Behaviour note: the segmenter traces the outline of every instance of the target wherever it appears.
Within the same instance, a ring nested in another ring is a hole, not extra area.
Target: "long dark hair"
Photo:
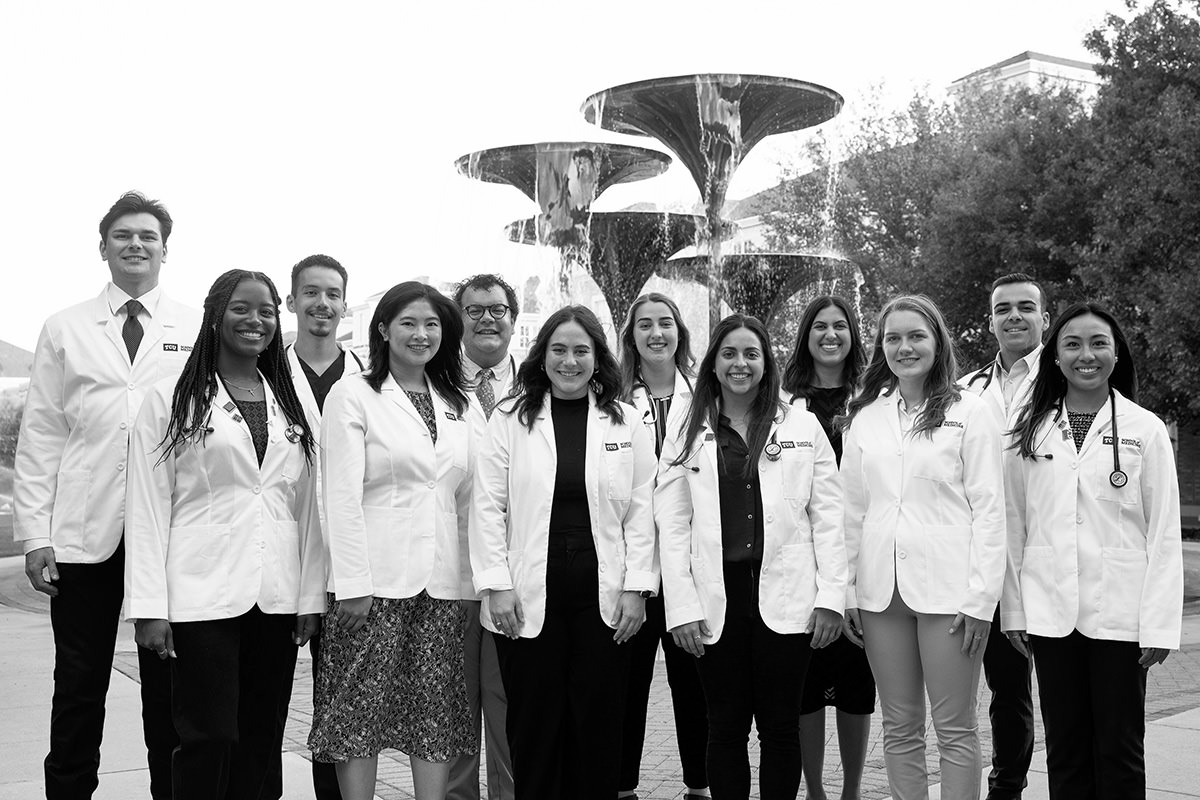
[[[411,304],[422,299],[427,300],[438,317],[442,330],[442,337],[437,350],[425,366],[425,373],[434,389],[461,416],[470,404],[463,388],[464,382],[460,351],[463,323],[457,306],[434,287],[417,281],[406,281],[394,286],[385,293],[377,305],[368,329],[369,367],[362,377],[378,394],[389,373],[389,345],[380,328],[385,328]]]
[[[815,367],[808,343],[812,328],[820,312],[831,306],[838,308],[846,318],[850,333],[850,351],[842,366],[842,385],[852,392],[856,386],[865,366],[866,361],[859,324],[848,302],[841,297],[826,295],[815,298],[806,308],[801,317],[794,349],[784,369],[782,381],[782,389],[794,398],[804,396],[815,383]]]
[[[678,465],[690,458],[697,436],[705,423],[713,432],[718,428],[720,409],[721,385],[716,376],[715,362],[726,336],[735,331],[744,328],[752,332],[759,340],[763,356],[763,376],[751,407],[747,444],[750,456],[745,465],[744,474],[748,477],[758,469],[759,458],[765,445],[772,423],[784,407],[780,399],[781,376],[773,354],[767,330],[761,321],[750,315],[733,314],[720,321],[711,334],[708,349],[699,367],[691,402],[684,420],[685,441],[683,447],[674,464]]]
[[[627,402],[631,401],[633,387],[639,381],[640,359],[634,336],[634,332],[638,309],[643,305],[653,302],[661,303],[667,306],[674,320],[677,331],[677,346],[674,356],[675,366],[681,374],[689,378],[694,377],[694,367],[695,359],[691,351],[691,334],[684,321],[678,306],[670,297],[657,292],[649,292],[638,297],[629,308],[619,339],[621,358],[620,366],[622,391],[621,398]]]
[[[1067,381],[1057,364],[1057,342],[1062,330],[1070,320],[1089,314],[1099,317],[1111,327],[1116,351],[1116,362],[1109,380],[1109,386],[1136,403],[1138,384],[1135,362],[1128,341],[1115,317],[1104,307],[1089,301],[1072,304],[1063,312],[1051,328],[1039,358],[1039,370],[1031,390],[1029,401],[1018,415],[1013,428],[1009,433],[1012,437],[1011,449],[1017,449],[1023,458],[1033,458],[1036,445],[1035,436],[1050,411],[1057,411],[1067,391]]]
[[[262,272],[235,269],[226,272],[215,280],[204,301],[202,322],[197,338],[174,389],[170,418],[165,436],[159,447],[163,449],[160,463],[173,451],[187,442],[196,442],[204,438],[212,402],[217,392],[217,361],[220,348],[220,327],[232,294],[242,281],[256,281],[267,287],[275,307],[277,320],[281,299],[271,279]],[[300,439],[306,458],[311,462],[314,449],[313,433],[309,428],[303,407],[296,393],[282,341],[282,333],[277,324],[275,333],[257,359],[257,368],[267,382],[288,422],[302,430]]]
[[[602,324],[591,310],[581,305],[570,305],[555,311],[540,328],[534,343],[515,374],[511,391],[506,399],[514,399],[511,407],[501,409],[503,413],[516,413],[520,422],[530,430],[543,406],[546,394],[552,386],[544,367],[550,338],[561,325],[570,322],[577,322],[592,340],[595,365],[590,387],[596,398],[596,405],[619,424],[624,423],[624,414],[619,404],[620,388],[620,372],[615,358],[607,343]]]
[[[863,375],[860,388],[849,404],[843,428],[847,429],[858,412],[877,399],[881,391],[886,389],[888,394],[898,390],[898,380],[887,364],[883,344],[886,320],[893,312],[906,311],[917,313],[927,322],[936,342],[936,351],[932,368],[925,378],[924,387],[926,396],[924,408],[917,418],[911,432],[913,438],[922,433],[931,439],[935,430],[941,426],[948,408],[962,397],[955,380],[958,370],[958,361],[952,337],[940,311],[930,298],[923,295],[906,295],[894,298],[885,305],[879,316],[871,359]]]

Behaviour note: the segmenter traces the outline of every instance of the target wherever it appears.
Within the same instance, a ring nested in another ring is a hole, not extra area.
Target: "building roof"
[[[33,353],[10,343],[0,340],[0,377],[13,378],[28,378],[31,374],[33,358]]]
[[[1088,62],[1029,51],[1019,54],[992,65],[974,71],[952,82],[959,83],[977,77],[983,76],[1006,67],[1027,61],[1036,61],[1090,71],[1095,71],[1095,65]]]

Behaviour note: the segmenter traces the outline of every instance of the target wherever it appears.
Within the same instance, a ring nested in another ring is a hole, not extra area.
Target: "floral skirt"
[[[383,749],[394,749],[430,762],[445,762],[455,757],[475,753],[477,745],[470,726],[463,665],[465,610],[460,601],[433,599],[423,591],[414,597],[399,599],[374,598],[365,625],[355,633],[348,633],[336,624],[337,602],[331,597],[323,622],[320,661],[316,668],[313,722],[308,744],[317,761],[336,762],[377,756]]]

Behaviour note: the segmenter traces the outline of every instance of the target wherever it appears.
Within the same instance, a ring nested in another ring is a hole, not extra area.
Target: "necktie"
[[[130,361],[133,362],[144,334],[144,330],[138,318],[143,306],[138,300],[131,299],[125,305],[127,318],[122,328],[122,337],[126,345]]]
[[[475,392],[488,419],[490,418],[496,403],[494,391],[491,382],[494,375],[493,370],[487,368],[479,370],[476,377],[476,385]]]

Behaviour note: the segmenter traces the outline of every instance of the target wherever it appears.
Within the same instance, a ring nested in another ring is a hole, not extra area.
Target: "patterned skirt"
[[[433,599],[423,591],[414,597],[401,599],[374,598],[365,625],[352,635],[339,627],[335,619],[338,603],[331,597],[323,622],[320,664],[316,665],[313,723],[308,742],[316,760],[330,763],[377,756],[383,749],[394,749],[430,762],[444,762],[461,755],[473,754],[478,746],[470,725],[463,665],[465,609],[459,601]]]

